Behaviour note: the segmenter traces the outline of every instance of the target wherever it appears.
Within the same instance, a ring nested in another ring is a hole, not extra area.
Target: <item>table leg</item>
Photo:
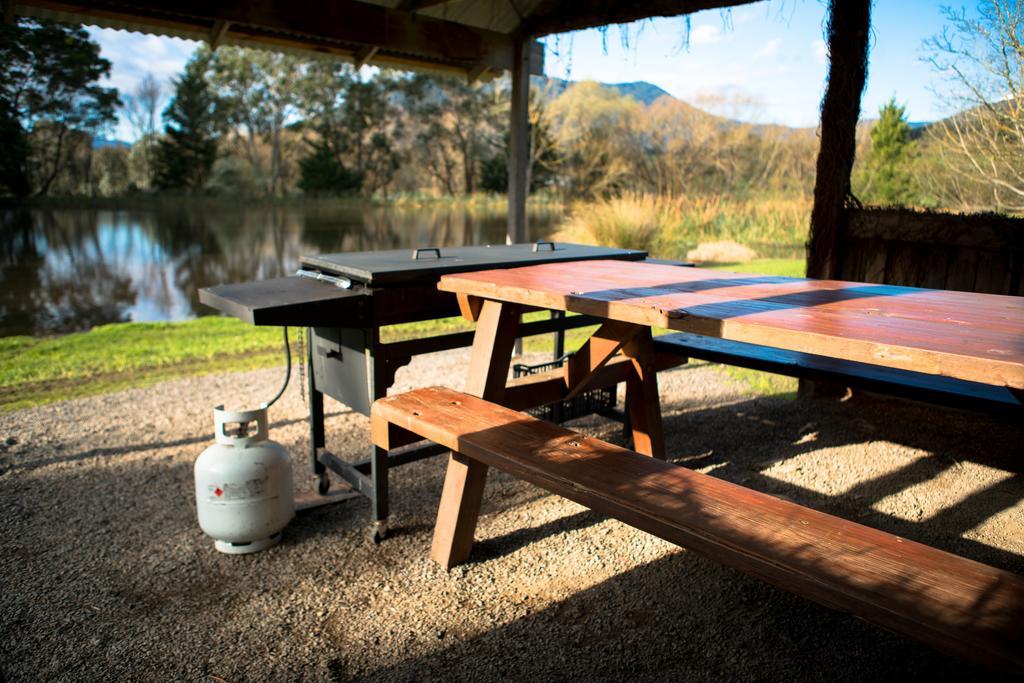
[[[570,360],[566,368],[565,374],[570,396],[574,396],[586,390],[590,378],[606,365],[610,359],[620,351],[632,361],[634,371],[626,383],[626,408],[633,440],[633,448],[638,452],[665,460],[665,449],[651,331],[649,327],[616,321],[608,321],[601,326]]]
[[[642,454],[649,455],[662,460],[666,459],[665,446],[652,338],[650,328],[644,327],[623,344],[623,354],[632,360],[634,371],[626,383],[626,406],[632,430],[633,442],[633,449]]]
[[[587,390],[590,379],[596,374],[623,348],[624,344],[632,339],[642,328],[636,325],[615,321],[606,321],[570,358],[565,367],[564,374],[569,392],[566,397],[572,398]]]
[[[561,328],[555,332],[553,351],[553,360],[557,361],[561,359],[565,352],[565,329]],[[551,310],[551,319],[564,320],[566,316],[564,311]]]
[[[453,452],[449,458],[432,544],[431,558],[447,569],[465,561],[471,550],[487,473],[487,466]],[[465,392],[495,402],[500,402],[503,396],[521,310],[521,306],[488,300],[483,303],[477,323]]]

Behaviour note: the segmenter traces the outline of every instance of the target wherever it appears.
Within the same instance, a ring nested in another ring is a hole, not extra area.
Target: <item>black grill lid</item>
[[[445,274],[576,260],[611,259],[640,260],[646,257],[646,252],[633,250],[564,243],[541,242],[536,244],[525,244],[418,249],[354,252],[304,256],[300,260],[304,267],[374,285],[391,285],[423,280],[434,280]]]

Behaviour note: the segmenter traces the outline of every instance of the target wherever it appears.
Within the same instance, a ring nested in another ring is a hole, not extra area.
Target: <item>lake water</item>
[[[45,207],[0,207],[0,337],[19,334],[41,335],[77,331],[112,322],[179,320],[213,312],[198,303],[197,289],[209,285],[275,277],[295,272],[302,255],[343,251],[504,243],[506,216],[503,209],[433,205],[409,207],[367,205],[355,202],[323,201],[277,204],[247,201],[169,199],[123,208],[102,208],[64,204]],[[530,239],[546,238],[562,219],[561,207],[530,208]]]

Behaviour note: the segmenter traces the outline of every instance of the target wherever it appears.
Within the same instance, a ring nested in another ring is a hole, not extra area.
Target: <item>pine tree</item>
[[[362,177],[345,167],[329,145],[322,142],[318,144],[310,143],[313,152],[300,160],[301,178],[298,185],[306,195],[337,195],[352,194],[358,192],[362,184]]]
[[[905,107],[897,104],[894,97],[879,110],[879,120],[870,132],[872,143],[867,163],[867,170],[869,177],[867,184],[867,198],[874,203],[885,204],[907,204],[913,201],[913,182],[907,166],[914,150],[910,127],[905,117]]]
[[[154,159],[154,186],[160,189],[198,192],[204,188],[217,155],[221,125],[217,98],[210,88],[206,75],[208,55],[203,50],[194,56],[186,66],[184,73],[175,82],[175,95],[162,116],[166,121],[164,138],[159,142]]]

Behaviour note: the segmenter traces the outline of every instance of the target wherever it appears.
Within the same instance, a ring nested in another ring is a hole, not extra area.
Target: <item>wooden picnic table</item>
[[[851,379],[864,372],[913,375],[955,392],[1000,387],[1018,407],[1024,386],[1024,300],[1012,297],[717,272],[648,263],[596,261],[478,272],[442,277],[438,288],[457,294],[462,314],[478,323],[464,392],[433,386],[376,401],[371,414],[374,445],[386,451],[420,437],[451,449],[430,556],[447,569],[468,559],[489,466],[796,594],[865,619],[949,653],[999,669],[1024,673],[1024,577],[666,462],[656,371],[674,365],[657,352],[651,327],[671,328],[688,337],[785,352],[847,366],[839,376]],[[521,313],[528,306],[601,316],[605,321],[567,364],[563,373],[532,384],[505,381]],[[526,415],[518,410],[625,380],[627,405],[635,448],[623,448]]]
[[[463,315],[478,322],[465,392],[497,403],[502,401],[516,330],[522,309],[527,306],[598,316],[607,320],[569,361],[564,373],[570,395],[578,393],[620,352],[629,359],[634,371],[626,380],[626,400],[636,451],[664,460],[664,447],[651,328],[658,327],[846,360],[1007,387],[1019,398],[1024,394],[1024,298],[860,283],[732,273],[639,262],[593,261],[473,272],[442,277],[438,288],[457,295]],[[471,548],[487,471],[482,463],[454,454],[449,461],[431,555],[448,568],[465,560]]]

